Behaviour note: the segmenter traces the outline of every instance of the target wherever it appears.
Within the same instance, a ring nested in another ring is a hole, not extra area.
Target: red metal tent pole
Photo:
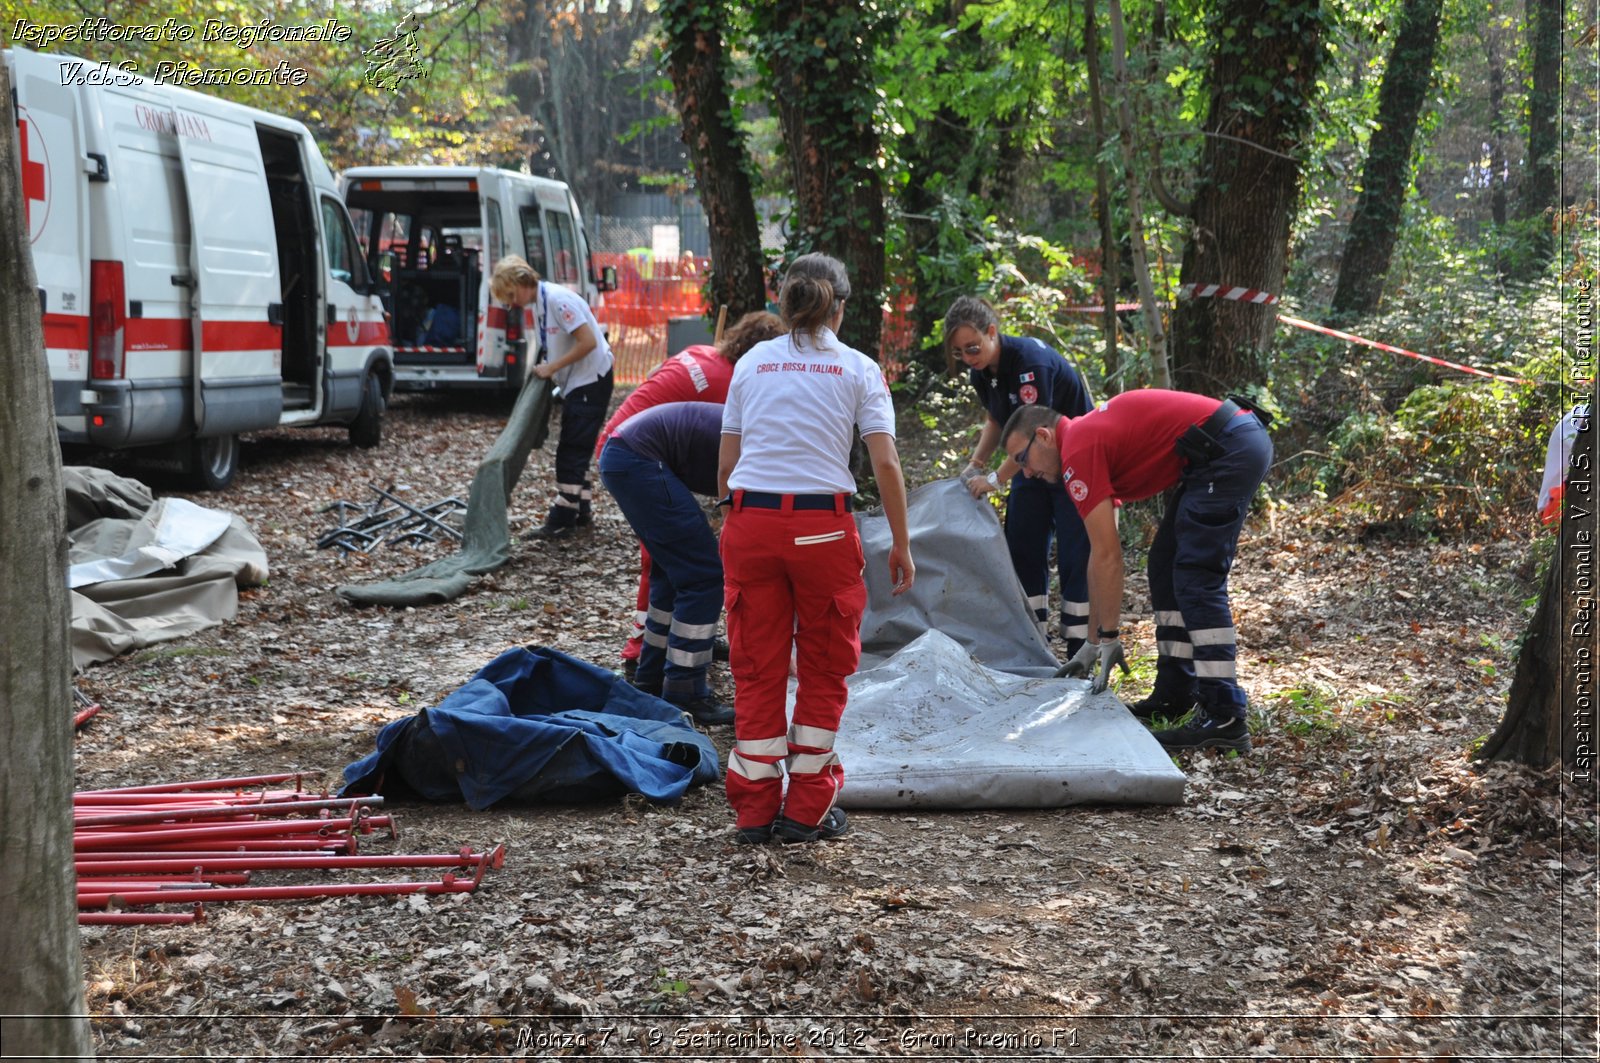
[[[260,785],[294,780],[298,789],[305,776],[320,775],[320,772],[293,772],[254,776],[182,781],[127,787],[111,788],[78,792],[82,794],[157,793],[179,791],[233,789],[247,786]]]
[[[357,836],[352,834],[336,834],[325,837],[214,839],[203,841],[167,843],[153,845],[132,845],[127,850],[96,849],[75,853],[75,859],[136,859],[154,856],[189,856],[197,852],[222,852],[228,855],[238,855],[244,852],[272,852],[309,853],[337,851],[352,853],[358,852]]]
[[[169,843],[257,838],[300,834],[326,836],[336,831],[346,831],[358,825],[358,819],[346,817],[334,819],[288,819],[137,831],[77,831],[74,837],[74,849],[141,848]],[[374,822],[381,820],[389,817],[373,817]]]
[[[380,796],[349,799],[311,800],[238,805],[226,804],[175,810],[161,809],[76,815],[74,822],[75,828],[152,824],[173,820],[220,819],[251,816],[295,815],[323,810],[381,808],[385,799]]]
[[[411,881],[376,883],[335,883],[315,885],[259,886],[148,890],[144,891],[112,891],[78,894],[79,907],[102,907],[114,901],[131,905],[178,903],[217,903],[236,900],[294,900],[320,897],[463,893],[475,890],[481,878],[482,868],[476,877],[462,881],[447,873],[441,881]]]
[[[135,873],[189,873],[200,867],[208,877],[212,872],[317,869],[415,867],[474,867],[487,856],[488,867],[499,869],[504,865],[504,845],[498,845],[488,853],[477,853],[466,847],[454,854],[375,855],[370,856],[247,854],[231,853],[224,855],[196,854],[192,857],[151,857],[147,854],[129,854],[126,860],[85,860],[81,857],[75,865],[80,876],[89,875]]]
[[[195,911],[188,913],[140,912],[94,912],[80,911],[78,919],[79,925],[131,925],[154,924],[189,924],[203,920],[201,906],[196,904]]]
[[[74,793],[74,805],[105,806],[128,806],[155,807],[226,802],[243,805],[271,801],[329,799],[333,796],[325,792],[280,790],[227,793],[213,791],[183,792],[128,793],[101,791],[85,791]]]

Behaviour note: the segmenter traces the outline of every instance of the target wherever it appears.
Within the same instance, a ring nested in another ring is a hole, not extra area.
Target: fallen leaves
[[[1199,1054],[1347,1056],[1459,1042],[1459,1054],[1558,1052],[1548,1016],[1595,1011],[1593,996],[1560,997],[1559,910],[1591,903],[1593,815],[1561,803],[1557,779],[1463,760],[1462,746],[1497,720],[1510,668],[1481,638],[1510,646],[1519,633],[1516,538],[1469,544],[1439,568],[1439,545],[1378,538],[1360,545],[1326,515],[1291,513],[1273,534],[1252,526],[1234,571],[1244,680],[1261,719],[1250,757],[1189,756],[1183,807],[854,814],[852,835],[822,846],[738,846],[718,788],[693,791],[673,809],[621,802],[563,808],[406,808],[407,847],[431,850],[489,832],[519,855],[474,895],[251,906],[191,928],[84,933],[90,1007],[105,1054],[524,1056],[669,1053],[674,1035],[761,1030],[795,1036],[793,1054],[915,1055],[963,1025],[916,1016],[1017,1014],[1004,1030],[1077,1029],[1077,1054],[1139,1056],[1162,1044]],[[442,546],[343,559],[314,547],[323,505],[357,483],[404,482],[423,498],[463,494],[505,411],[420,395],[397,402],[384,447],[356,452],[336,432],[265,436],[248,443],[237,486],[204,502],[239,511],[259,532],[273,562],[271,583],[244,596],[237,621],[193,640],[209,654],[122,659],[93,669],[80,682],[106,709],[78,737],[80,786],[251,773],[265,763],[334,771],[369,751],[376,728],[436,702],[507,645],[543,644],[614,666],[636,592],[636,544],[607,498],[596,499],[596,528],[576,544],[513,543],[511,562],[446,607],[354,610],[330,593],[338,583],[396,575],[445,552]],[[551,479],[548,451],[532,455],[511,515],[514,535],[538,523]],[[1327,689],[1339,729],[1295,734],[1281,690]],[[1129,642],[1153,653],[1147,590],[1139,564],[1129,564]],[[829,1049],[817,1014],[863,1016]],[[928,467],[910,431],[901,446],[908,470]],[[1471,1015],[1536,1016],[1486,1026]]]

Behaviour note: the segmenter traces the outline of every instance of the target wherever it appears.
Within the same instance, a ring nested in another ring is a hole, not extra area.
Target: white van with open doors
[[[495,168],[423,166],[366,166],[343,171],[340,184],[371,273],[391,314],[398,389],[481,388],[519,390],[526,375],[525,328],[489,296],[489,277],[495,262],[508,253],[520,255],[547,281],[564,285],[598,308],[602,291],[615,288],[614,271],[599,279],[593,273],[582,215],[567,184]]]
[[[27,221],[38,283],[58,431],[63,444],[113,450],[155,447],[178,456],[198,487],[217,490],[231,482],[238,465],[240,434],[279,426],[346,425],[356,446],[376,446],[394,374],[387,325],[334,180],[309,130],[298,121],[66,56],[15,49],[4,51],[14,87]]]

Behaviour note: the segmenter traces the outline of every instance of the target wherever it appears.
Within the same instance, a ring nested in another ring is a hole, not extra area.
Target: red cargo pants
[[[856,526],[842,494],[832,510],[792,509],[793,496],[782,496],[782,509],[752,508],[737,491],[721,537],[731,669],[736,683],[736,740],[726,775],[726,792],[740,827],[769,825],[780,814],[803,825],[818,825],[830,810],[843,784],[844,771],[832,747],[847,697],[846,680],[859,666],[860,623],[865,607],[864,559]],[[792,726],[788,725],[785,702],[792,646],[798,659],[798,685]],[[788,797],[782,783],[787,769]]]

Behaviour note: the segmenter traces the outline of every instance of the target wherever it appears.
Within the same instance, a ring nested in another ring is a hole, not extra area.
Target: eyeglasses
[[[1019,469],[1026,471],[1027,458],[1032,446],[1038,437],[1034,436],[1019,454],[1012,456]]]
[[[968,357],[976,357],[982,353],[984,347],[979,343],[973,343],[964,346],[960,346],[955,348],[956,353]]]

